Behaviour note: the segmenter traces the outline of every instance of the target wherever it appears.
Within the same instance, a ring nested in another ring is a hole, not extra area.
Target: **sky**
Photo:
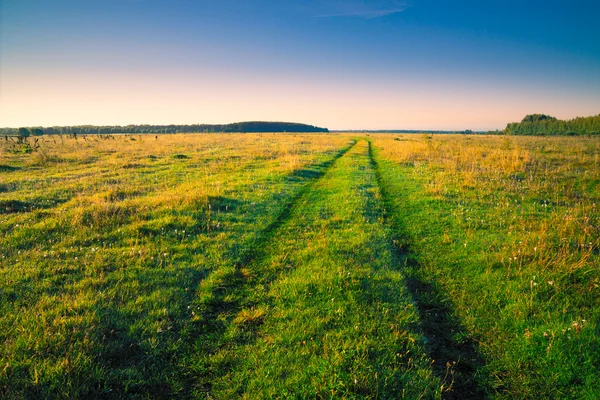
[[[252,120],[300,122],[335,129],[395,129],[478,130],[501,129],[531,113],[544,113],[563,119],[600,114],[600,1],[521,0],[171,0],[0,0],[0,127],[37,126],[226,123]]]

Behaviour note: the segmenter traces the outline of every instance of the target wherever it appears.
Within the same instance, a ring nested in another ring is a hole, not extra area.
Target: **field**
[[[600,394],[600,138],[439,135],[264,134],[184,135],[40,136],[33,152],[3,139],[0,143],[0,397],[9,399],[120,398],[387,398],[428,399],[599,398]]]

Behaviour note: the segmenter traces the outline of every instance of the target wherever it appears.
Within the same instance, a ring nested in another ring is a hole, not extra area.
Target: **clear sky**
[[[303,122],[335,129],[495,129],[535,112],[566,118],[600,114],[600,0],[505,0],[155,0],[0,0],[0,127],[94,124],[99,125],[217,123],[256,120]]]

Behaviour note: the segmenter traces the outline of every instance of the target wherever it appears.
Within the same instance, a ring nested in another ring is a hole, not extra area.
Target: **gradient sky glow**
[[[97,125],[223,123],[250,120],[297,121],[337,129],[499,129],[529,113],[546,113],[561,118],[600,114],[600,1],[508,0],[404,0],[0,0],[0,127],[93,124]]]

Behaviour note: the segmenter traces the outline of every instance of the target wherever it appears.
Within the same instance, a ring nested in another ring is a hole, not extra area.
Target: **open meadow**
[[[43,136],[29,139],[34,151],[3,138],[0,142],[0,397],[9,399],[124,398],[384,398],[429,399],[600,398],[600,138],[398,134],[180,134],[170,135]]]

